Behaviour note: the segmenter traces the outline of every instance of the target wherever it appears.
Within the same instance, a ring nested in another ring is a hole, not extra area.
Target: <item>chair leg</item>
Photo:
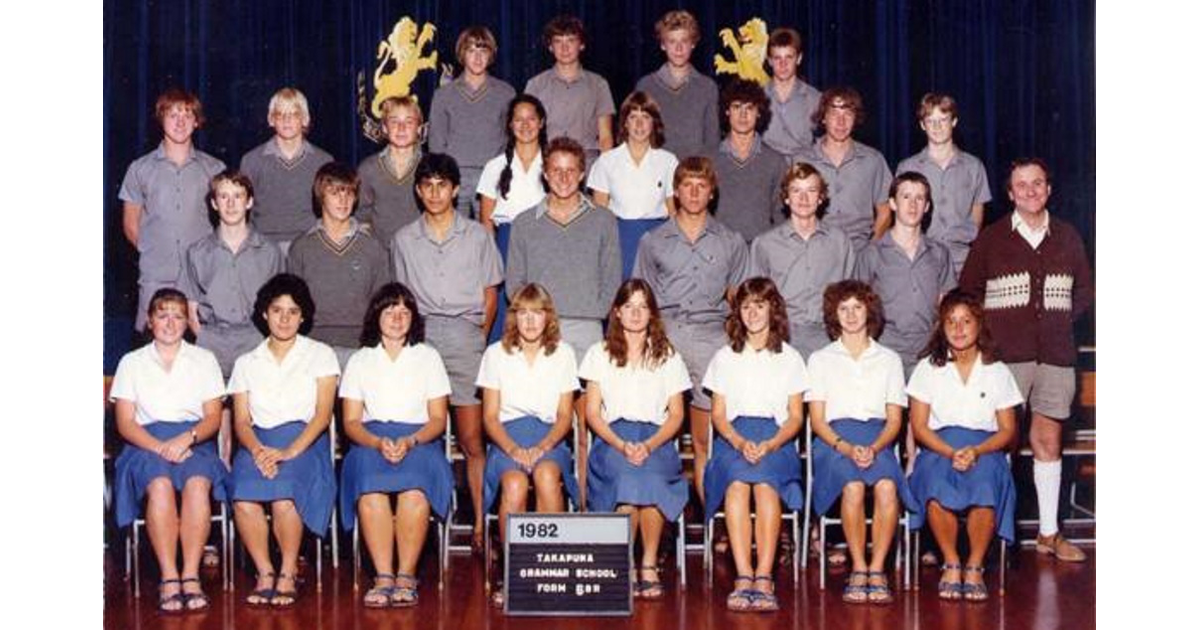
[[[827,567],[826,540],[825,536],[826,532],[826,525],[824,516],[820,516],[815,520],[818,528],[818,544],[819,590],[825,590],[826,586],[826,571]]]
[[[490,526],[491,520],[490,515],[485,515],[484,532],[484,568],[485,594],[489,595],[492,587],[491,572],[492,564]]]
[[[330,529],[332,566],[335,570],[339,567],[339,563],[338,518],[338,512],[335,504],[331,517],[331,531]]]
[[[799,537],[800,531],[800,515],[795,513],[792,519],[793,555],[792,561],[793,575],[793,584],[798,586],[800,575],[800,557],[801,551],[805,548]]]
[[[712,548],[713,540],[713,524],[715,519],[706,519],[704,537],[704,550],[703,561],[707,585],[711,590],[713,579],[713,552]]]
[[[354,592],[358,592],[360,588],[359,576],[361,563],[360,552],[360,542],[359,523],[356,521],[353,527],[352,534],[352,555],[353,559],[352,563],[353,577],[352,585]]]
[[[132,541],[133,571],[134,593],[134,598],[140,598],[140,549],[138,527],[136,519],[131,528]]]
[[[321,582],[323,561],[322,554],[322,538],[318,536],[314,536],[314,542],[316,561],[315,560],[316,568],[316,592],[318,593],[322,592],[322,580]]]
[[[1003,539],[1000,539],[1000,559],[998,568],[999,574],[999,592],[1000,596],[1005,596],[1007,565],[1007,545]]]
[[[676,545],[678,580],[677,579],[678,589],[682,591],[686,589],[686,523],[682,512],[677,520],[678,534]]]

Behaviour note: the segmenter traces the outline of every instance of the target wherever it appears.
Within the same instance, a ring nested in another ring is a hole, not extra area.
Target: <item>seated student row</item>
[[[945,597],[983,598],[981,558],[993,528],[1012,540],[1012,481],[1000,450],[1012,435],[1012,407],[1022,401],[1002,363],[988,363],[978,301],[957,291],[947,297],[928,349],[954,361],[924,360],[909,383],[918,438],[924,447],[912,478],[914,503],[887,444],[897,432],[898,415],[857,399],[831,404],[848,391],[839,370],[859,371],[861,391],[878,391],[889,406],[902,406],[900,357],[870,339],[879,332],[878,300],[866,285],[852,281],[832,285],[825,294],[825,321],[839,338],[813,357],[810,374],[798,353],[786,344],[788,316],[772,282],[757,277],[739,285],[726,326],[731,339],[707,367],[704,384],[713,394],[715,428],[719,436],[705,479],[709,497],[723,497],[739,577],[727,603],[734,610],[777,609],[771,578],[780,499],[792,509],[803,509],[798,454],[790,445],[800,428],[800,395],[809,391],[816,434],[835,451],[833,476],[815,459],[818,494],[835,495],[861,481],[902,497],[921,516],[928,502],[937,542],[952,541],[956,522],[950,511],[968,510],[972,552],[963,578],[952,543],[942,549],[948,561],[940,589]],[[283,273],[267,282],[256,297],[256,322],[270,334],[259,347],[239,358],[227,389],[233,396],[239,448],[229,479],[211,447],[222,390],[214,355],[183,342],[185,297],[167,288],[156,294],[149,314],[154,342],[122,359],[113,388],[121,434],[130,442],[117,465],[118,522],[130,521],[148,492],[147,524],[163,573],[162,606],[165,611],[208,607],[195,572],[207,524],[207,495],[234,500],[237,525],[259,572],[248,604],[290,606],[296,598],[296,561],[302,527],[323,535],[334,504],[334,482],[325,429],[330,419],[339,369],[330,348],[299,333],[308,326],[314,305],[303,280]],[[357,509],[378,576],[363,602],[370,606],[415,604],[415,567],[430,510],[445,519],[453,482],[440,447],[449,384],[436,351],[419,342],[424,322],[416,300],[404,286],[390,283],[376,295],[362,331],[364,345],[348,364],[342,386],[347,434],[354,443],[342,475],[342,503],[348,528]],[[661,596],[656,547],[663,519],[677,514],[687,500],[673,438],[682,420],[682,393],[693,385],[668,339],[652,290],[641,280],[624,283],[609,310],[609,335],[590,349],[578,374],[588,382],[588,421],[602,441],[589,460],[590,508],[630,510],[642,528],[643,553],[637,592],[647,598]],[[516,295],[504,341],[490,347],[479,370],[489,437],[487,506],[502,488],[501,512],[522,510],[531,474],[541,511],[561,511],[560,481],[576,497],[569,453],[562,441],[570,427],[571,397],[577,387],[571,346],[558,343],[555,305],[543,288],[529,284]],[[847,601],[891,601],[879,570],[856,583],[863,546],[846,522],[856,569],[846,587]],[[277,574],[270,560],[262,502],[270,504],[282,557]],[[750,490],[757,506],[758,571],[750,572]],[[174,515],[173,488],[192,491],[181,521]],[[177,535],[185,542],[183,587],[174,561]],[[391,573],[392,539],[400,546],[399,573]],[[394,519],[387,499],[378,493],[398,493]],[[709,515],[723,502],[709,500]],[[868,474],[886,461],[887,471]]]

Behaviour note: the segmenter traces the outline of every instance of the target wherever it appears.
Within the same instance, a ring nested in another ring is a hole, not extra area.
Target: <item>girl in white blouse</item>
[[[391,282],[380,289],[373,297],[364,319],[360,350],[349,359],[340,387],[345,434],[353,444],[343,462],[339,502],[345,530],[352,530],[356,515],[376,572],[375,585],[364,594],[363,605],[373,608],[414,606],[417,602],[416,568],[425,542],[431,512],[444,521],[449,517],[454,489],[453,474],[445,455],[444,437],[451,386],[441,358],[434,348],[424,343],[424,321],[412,292],[402,284]],[[393,563],[393,545],[398,549],[398,560]]]
[[[187,325],[187,299],[182,292],[167,288],[153,293],[147,312],[152,342],[125,355],[120,361],[109,394],[115,405],[117,431],[127,443],[115,462],[114,486],[115,514],[118,527],[128,526],[141,514],[144,497],[146,528],[161,573],[159,610],[170,613],[208,609],[209,601],[201,589],[199,570],[203,549],[210,530],[211,497],[225,500],[224,478],[228,472],[218,456],[214,438],[218,432],[224,391],[220,368],[213,353],[183,341]],[[180,545],[184,554],[181,572],[176,553]],[[177,492],[181,499],[177,510]]]
[[[664,593],[657,566],[659,543],[665,522],[677,519],[688,501],[688,489],[682,474],[682,465],[674,440],[683,419],[683,392],[691,388],[691,382],[681,356],[671,346],[652,291],[643,279],[630,279],[621,285],[610,309],[606,339],[591,346],[580,365],[579,377],[587,382],[586,403],[588,424],[599,439],[588,459],[588,506],[590,511],[629,513],[632,538],[636,539],[640,530],[642,549],[639,580],[635,583],[634,596],[658,600]]]
[[[802,425],[802,395],[809,387],[809,377],[799,352],[787,344],[788,326],[785,304],[773,282],[765,277],[750,278],[738,288],[726,328],[731,343],[718,351],[708,366],[702,385],[712,392],[712,425],[718,435],[704,475],[706,519],[711,519],[723,503],[731,549],[737,571],[733,590],[726,599],[727,608],[738,611],[773,611],[779,608],[774,586],[773,571],[782,517],[781,502],[792,510],[804,509],[800,459],[794,440]],[[754,500],[756,519],[751,519],[750,500]],[[752,542],[756,549],[756,562],[751,561]]]
[[[542,149],[548,142],[545,126],[546,110],[537,97],[522,93],[510,101],[506,116],[508,141],[504,152],[490,160],[483,169],[476,191],[480,199],[480,222],[494,237],[503,261],[507,263],[507,250],[513,221],[518,215],[541,202],[546,194],[542,180]],[[495,343],[502,336],[507,308],[506,292],[502,284],[497,291],[497,314],[488,338],[488,343]]]
[[[563,440],[571,428],[574,392],[579,388],[574,351],[560,339],[558,318],[550,294],[538,284],[532,283],[518,291],[509,307],[502,340],[488,347],[482,360],[477,385],[483,389],[484,426],[490,441],[485,469],[484,509],[488,510],[499,495],[500,540],[505,540],[507,514],[526,512],[527,495],[531,482],[535,490],[537,512],[564,512],[563,485],[574,501],[578,502],[578,487],[573,471],[572,456]],[[503,605],[502,589],[497,586],[493,591],[493,604]]]
[[[813,437],[813,486],[812,507],[814,515],[824,515],[841,495],[841,520],[852,565],[842,597],[849,603],[890,603],[894,599],[883,568],[898,524],[901,499],[911,510],[917,508],[892,445],[901,429],[903,408],[907,406],[902,359],[896,352],[876,342],[884,323],[881,300],[867,284],[852,279],[828,285],[823,294],[823,318],[827,332],[835,341],[811,354],[808,364],[811,388],[806,394]],[[869,491],[873,495],[872,544],[869,565],[866,554],[867,538],[865,500]]]
[[[983,579],[983,560],[994,534],[998,533],[1005,541],[1014,541],[1015,486],[1004,451],[1016,435],[1015,407],[1024,401],[1006,364],[994,359],[994,348],[985,323],[983,307],[975,296],[955,289],[944,297],[939,308],[939,324],[912,375],[906,390],[910,398],[910,420],[920,450],[909,482],[919,506],[913,517],[915,527],[920,527],[926,518],[945,560],[938,588],[940,598],[983,601],[989,596]],[[964,566],[957,550],[958,514],[965,513],[970,552]]]
[[[274,276],[257,291],[255,324],[268,336],[258,347],[237,359],[228,389],[234,400],[234,426],[240,447],[235,456],[230,484],[237,529],[257,569],[256,586],[246,600],[251,605],[285,607],[295,604],[297,560],[304,526],[319,536],[324,536],[332,515],[335,487],[327,429],[331,419],[339,371],[338,361],[331,347],[302,335],[311,327],[315,306],[304,280],[287,273]],[[281,558],[277,575],[269,551],[268,532],[274,532]],[[263,504],[270,504],[272,524],[268,527]]]

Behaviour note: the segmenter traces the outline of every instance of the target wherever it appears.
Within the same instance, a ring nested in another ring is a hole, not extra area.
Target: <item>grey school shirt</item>
[[[482,325],[484,316],[483,294],[485,289],[500,284],[504,279],[499,252],[493,239],[481,225],[454,212],[452,225],[443,241],[437,241],[423,217],[399,230],[394,237],[391,249],[394,277],[413,291],[422,314],[465,319],[476,325]]]
[[[430,107],[428,151],[448,154],[455,159],[459,167],[481,169],[490,159],[503,152],[507,142],[506,127],[507,106],[515,96],[515,90],[504,81],[488,76],[478,90],[472,90],[461,75],[457,79],[438,88],[434,93]],[[474,191],[461,190],[460,195],[473,197]]]
[[[197,302],[200,322],[206,326],[227,327],[247,327],[253,325],[254,305],[258,290],[268,279],[284,270],[283,256],[279,247],[252,228],[237,252],[232,251],[215,230],[188,248],[185,278],[180,288],[191,300]]]
[[[364,159],[357,168],[360,180],[359,205],[359,216],[362,222],[370,224],[374,234],[384,248],[389,247],[396,232],[418,218],[421,213],[414,192],[414,173],[422,155],[419,149],[415,152],[409,170],[398,179],[389,168],[390,158],[386,146],[383,150]]]
[[[881,299],[885,316],[885,324],[880,342],[900,354],[907,373],[915,366],[917,355],[928,342],[937,320],[937,310],[940,296],[956,286],[948,249],[943,245],[928,238],[921,238],[914,258],[910,260],[888,231],[878,240],[869,243],[857,259],[854,276],[858,279],[869,284]]]
[[[756,135],[748,156],[744,161],[737,157],[728,138],[721,142],[713,160],[718,182],[718,203],[715,213],[716,218],[725,225],[741,234],[744,240],[748,243],[783,219],[780,186],[789,164],[785,157],[762,142],[762,138]]]
[[[225,163],[193,147],[183,165],[177,166],[168,159],[161,144],[155,150],[137,159],[128,167],[119,192],[119,199],[142,207],[137,247],[139,254],[139,285],[176,286],[182,279],[185,256],[188,246],[212,232],[205,200],[212,177],[225,169]]]
[[[823,325],[823,292],[828,284],[852,277],[855,261],[855,255],[850,239],[839,229],[820,220],[816,230],[807,240],[801,237],[788,220],[755,239],[750,248],[750,276],[766,276],[775,283],[786,304],[790,326],[794,328],[800,325]]]
[[[748,247],[740,234],[709,217],[695,242],[690,241],[673,218],[642,236],[639,243],[632,277],[645,279],[655,295],[663,317],[686,323],[706,324],[723,322],[730,309],[726,300],[727,288],[737,286],[746,279],[748,270]]]
[[[240,170],[251,179],[254,187],[254,204],[250,217],[252,224],[264,236],[276,242],[290,242],[311,228],[317,209],[313,209],[312,192],[315,176],[320,167],[334,160],[330,154],[305,140],[299,152],[290,160],[284,157],[274,137],[248,152],[241,159]]]
[[[372,233],[371,227],[351,219],[352,225],[349,236],[339,243],[333,242],[319,223],[291,244],[287,264],[288,271],[301,277],[307,282],[316,307],[310,336],[327,344],[349,348],[357,348],[364,317],[373,294],[391,279],[387,252]]]
[[[812,145],[814,124],[811,119],[819,107],[821,92],[798,78],[787,101],[778,98],[773,81],[768,83],[765,90],[770,102],[771,119],[763,135],[763,139],[767,144],[787,157],[793,159],[802,149]]]
[[[800,151],[794,159],[795,163],[806,162],[818,169],[827,185],[829,192],[828,208],[822,222],[841,229],[852,241],[856,252],[860,252],[872,237],[876,205],[886,202],[892,176],[886,161],[879,151],[855,141],[841,164],[836,167],[821,150],[821,142],[817,141],[811,146]]]
[[[664,63],[658,70],[641,78],[636,85],[635,90],[647,93],[659,106],[664,125],[665,140],[662,148],[674,154],[681,160],[694,155],[710,155],[720,142],[718,88],[714,81],[690,66],[687,76],[683,81],[676,83],[670,72],[669,65]]]
[[[932,220],[926,235],[931,239],[947,243],[967,245],[974,241],[979,231],[971,218],[972,205],[989,203],[992,199],[986,171],[980,160],[973,155],[957,150],[944,170],[928,155],[928,146],[919,153],[903,160],[897,166],[897,174],[909,171],[921,173],[929,180],[932,196]]]
[[[566,136],[578,141],[586,151],[592,153],[599,153],[598,119],[602,116],[615,114],[615,108],[608,83],[603,77],[591,71],[581,70],[579,76],[570,81],[560,77],[553,67],[530,79],[525,86],[525,92],[537,97],[543,104],[547,112],[546,128],[549,139]]]
[[[513,220],[506,264],[505,287],[510,300],[526,283],[537,282],[549,290],[560,317],[597,320],[604,319],[621,281],[622,267],[616,217],[607,209],[593,204],[582,194],[580,209],[563,225],[549,217],[546,199]]]

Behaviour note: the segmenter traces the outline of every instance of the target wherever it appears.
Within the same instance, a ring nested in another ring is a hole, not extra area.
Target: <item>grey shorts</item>
[[[575,354],[577,368],[581,363],[585,354],[591,346],[603,339],[603,333],[600,320],[567,318],[560,318],[559,322],[562,341],[570,345]]]
[[[263,341],[263,335],[252,325],[229,327],[223,327],[213,324],[202,326],[196,341],[197,345],[213,352],[217,359],[225,379],[229,380],[235,362],[238,357],[254,349]]]
[[[708,364],[719,349],[727,343],[727,337],[722,322],[703,323],[689,323],[666,318],[664,321],[668,338],[685,363],[692,384],[690,405],[704,411],[711,410],[711,398],[703,391],[702,383]]]
[[[812,324],[801,323],[789,325],[790,343],[801,355],[806,364],[811,354],[829,344],[830,340],[823,324]]]
[[[486,341],[480,326],[461,318],[433,316],[426,316],[425,321],[425,332],[426,342],[438,351],[445,366],[451,385],[450,404],[457,406],[469,406],[481,403],[475,383],[478,376]]]
[[[482,167],[470,167],[460,166],[460,186],[457,201],[457,211],[464,217],[477,220],[476,190],[482,171]]]
[[[1007,363],[1016,381],[1020,392],[1026,399],[1026,404],[1035,413],[1057,420],[1064,420],[1070,417],[1076,389],[1076,375],[1073,367],[1056,366],[1035,362]]]

